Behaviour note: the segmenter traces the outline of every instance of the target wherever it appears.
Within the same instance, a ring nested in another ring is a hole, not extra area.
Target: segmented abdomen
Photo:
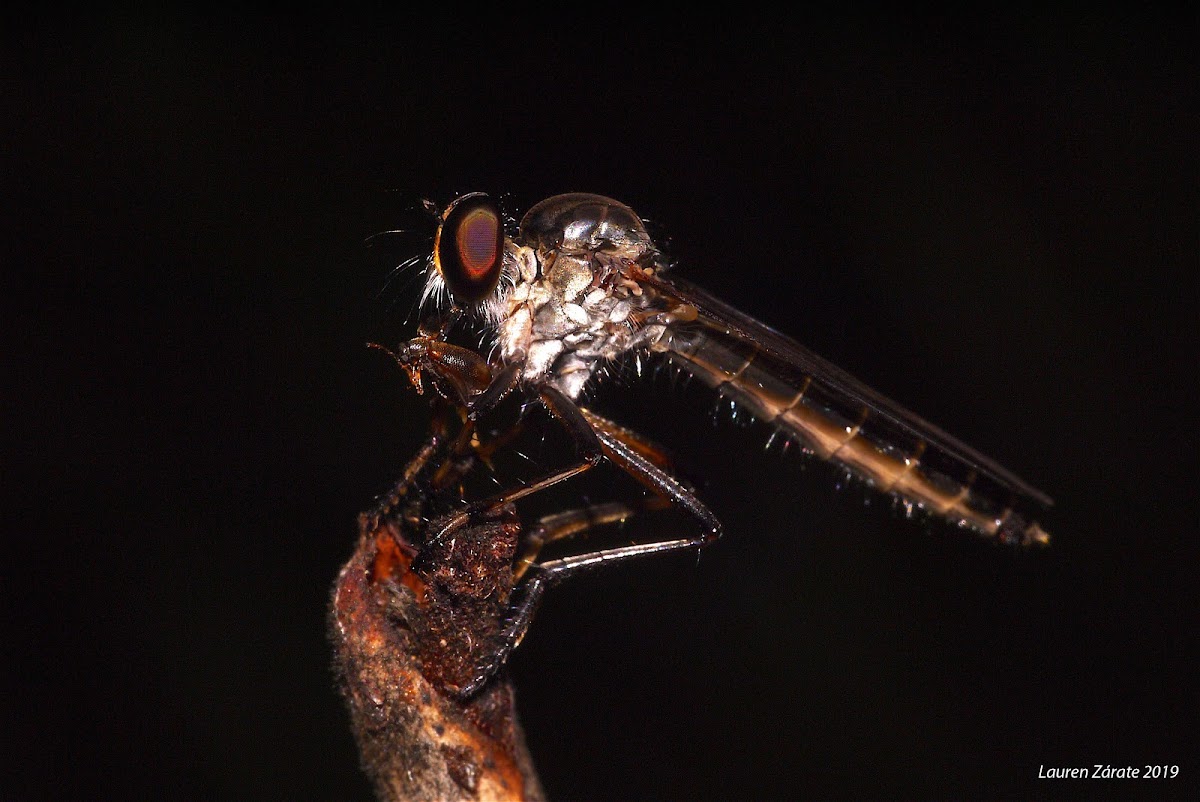
[[[953,523],[1009,543],[1046,544],[1050,536],[1036,523],[1031,523],[1012,508],[1015,494],[999,482],[981,475],[970,465],[878,415],[858,400],[846,398],[818,381],[777,362],[770,354],[746,341],[697,327],[674,331],[659,344],[679,366],[816,455],[843,466],[879,490],[941,516]]]

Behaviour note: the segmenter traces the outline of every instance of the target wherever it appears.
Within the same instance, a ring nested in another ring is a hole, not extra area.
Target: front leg
[[[655,493],[666,498],[696,518],[705,530],[702,546],[720,538],[722,527],[720,521],[696,495],[694,490],[671,473],[666,457],[649,440],[582,407],[553,387],[548,386],[541,389],[540,398],[552,415],[562,423],[574,441],[582,457],[594,462],[597,458],[604,458]]]
[[[478,666],[472,679],[455,691],[462,698],[468,698],[481,690],[506,661],[522,640],[547,588],[572,576],[650,556],[701,549],[715,542],[721,535],[722,524],[688,485],[667,470],[668,461],[654,443],[580,406],[551,386],[541,388],[539,399],[574,439],[582,461],[574,470],[577,474],[603,457],[651,490],[658,500],[643,502],[649,508],[659,508],[661,503],[674,504],[698,520],[702,530],[694,536],[629,545],[565,557],[543,563],[532,562],[543,543],[573,535],[599,525],[619,523],[636,511],[631,505],[616,503],[573,511],[544,519],[529,537],[528,547],[515,573],[515,578],[525,577],[518,587],[519,599],[512,604],[504,626],[486,660]],[[529,486],[522,494],[526,495],[549,484]],[[519,495],[512,493],[502,497],[504,501],[513,502]],[[575,474],[563,472],[555,482]]]

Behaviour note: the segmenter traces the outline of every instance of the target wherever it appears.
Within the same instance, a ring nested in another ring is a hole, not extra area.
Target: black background
[[[824,354],[1041,486],[1058,502],[1041,520],[1056,538],[1047,552],[1006,550],[902,513],[805,458],[763,450],[767,431],[711,421],[712,399],[663,378],[599,389],[594,406],[666,443],[705,480],[700,492],[727,524],[726,538],[700,559],[666,559],[583,579],[553,591],[512,665],[531,748],[552,798],[979,797],[1181,795],[1196,788],[1196,504],[1197,100],[1194,19],[792,20],[752,28],[722,17],[681,25],[599,8],[468,33],[462,21],[94,19],[81,30],[11,33],[9,53],[30,57],[5,84],[5,491],[5,705],[10,797],[369,798],[334,682],[323,621],[328,590],[355,537],[355,514],[394,478],[421,438],[427,409],[365,339],[403,340],[414,291],[381,290],[392,254],[363,249],[365,236],[413,220],[406,203],[479,189],[502,194],[514,215],[551,193],[584,189],[621,198],[668,233],[682,273]],[[1179,764],[1175,781],[1037,781],[1038,767]]]

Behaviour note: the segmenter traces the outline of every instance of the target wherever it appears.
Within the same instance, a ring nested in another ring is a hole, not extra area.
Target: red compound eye
[[[504,243],[504,231],[499,209],[484,193],[473,193],[456,199],[445,212],[435,240],[434,259],[436,267],[456,302],[471,303],[481,301],[491,294],[499,279],[503,263]]]

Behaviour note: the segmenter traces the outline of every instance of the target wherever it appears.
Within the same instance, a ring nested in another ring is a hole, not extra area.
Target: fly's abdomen
[[[809,376],[788,369],[752,343],[697,327],[673,332],[664,344],[673,361],[756,417],[795,440],[818,457],[839,464],[874,487],[956,524],[1008,543],[1048,543],[1048,535],[1035,523],[1030,523],[1011,508],[1015,493],[906,429],[894,424],[854,399],[848,399]]]

